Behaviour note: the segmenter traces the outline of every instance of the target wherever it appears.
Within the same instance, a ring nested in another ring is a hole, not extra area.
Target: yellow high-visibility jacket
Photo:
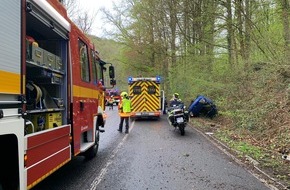
[[[124,98],[119,104],[119,115],[122,117],[130,117],[131,115],[131,100],[129,99]]]

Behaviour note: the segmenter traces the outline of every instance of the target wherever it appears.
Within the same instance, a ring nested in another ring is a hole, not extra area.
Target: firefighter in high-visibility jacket
[[[131,100],[130,100],[127,92],[122,92],[121,95],[122,100],[121,101],[118,106],[119,108],[120,122],[118,131],[121,132],[122,132],[124,120],[125,120],[125,133],[129,133],[129,120],[131,113]]]

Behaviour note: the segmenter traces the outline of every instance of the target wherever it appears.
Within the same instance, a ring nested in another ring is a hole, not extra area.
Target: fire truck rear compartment
[[[25,46],[26,60],[26,81],[25,92],[27,103],[26,107],[28,113],[26,117],[27,122],[25,133],[28,134],[53,128],[67,124],[67,113],[66,111],[67,107],[66,103],[67,85],[66,65],[68,56],[68,32],[64,26],[63,26],[45,11],[47,10],[43,10],[37,2],[35,5],[34,1],[28,1],[26,5],[26,42]]]

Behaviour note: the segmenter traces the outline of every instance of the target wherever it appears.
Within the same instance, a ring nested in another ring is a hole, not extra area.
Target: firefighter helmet
[[[122,92],[120,95],[123,97],[127,97],[128,96],[127,92]]]

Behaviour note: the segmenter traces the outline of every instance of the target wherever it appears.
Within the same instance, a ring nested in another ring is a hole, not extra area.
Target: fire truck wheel
[[[100,136],[99,137],[100,132],[97,130],[96,129],[95,140],[95,144],[90,148],[86,151],[84,155],[86,159],[91,159],[95,157],[96,157],[98,150],[99,146],[99,142]]]

